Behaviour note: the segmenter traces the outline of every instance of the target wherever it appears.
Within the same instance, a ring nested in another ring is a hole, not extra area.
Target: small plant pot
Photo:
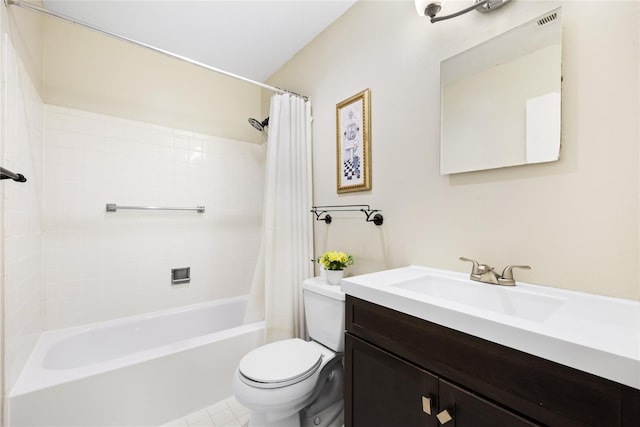
[[[343,280],[344,274],[344,270],[326,270],[326,275],[328,283],[334,285],[340,285],[342,278]]]
[[[320,280],[322,280],[324,282],[329,282],[327,281],[326,272],[326,268],[321,263],[320,268]]]

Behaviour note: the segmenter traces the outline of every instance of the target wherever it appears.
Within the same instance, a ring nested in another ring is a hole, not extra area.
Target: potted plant
[[[353,257],[347,253],[335,251],[329,251],[322,254],[322,256],[318,258],[318,262],[324,267],[327,280],[330,284],[339,285],[344,275],[344,269],[353,264]]]

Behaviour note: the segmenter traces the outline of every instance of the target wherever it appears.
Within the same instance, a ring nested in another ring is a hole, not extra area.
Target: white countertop
[[[517,282],[516,287],[507,287],[470,281],[468,274],[415,266],[410,266],[342,279],[342,290],[349,295],[410,315],[562,364],[640,389],[640,302]],[[453,291],[442,297],[433,294],[417,292],[409,286],[403,288],[401,284],[413,284],[428,281],[442,281],[443,286],[457,287],[470,292],[459,293],[459,299]],[[473,304],[469,294],[482,297],[483,293],[493,296],[495,303],[515,301],[520,305],[524,302],[524,310],[513,310],[508,307],[496,308],[488,305],[483,308]]]

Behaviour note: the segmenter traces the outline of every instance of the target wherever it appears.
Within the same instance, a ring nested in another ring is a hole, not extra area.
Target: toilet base
[[[344,404],[342,400],[340,400],[321,412],[311,417],[301,419],[301,427],[343,427],[344,423]]]
[[[265,412],[251,411],[249,423],[246,427],[344,427],[344,404],[342,391],[343,381],[343,369],[340,356],[327,366],[330,373],[323,375],[323,384],[318,391],[318,395],[309,406],[294,414],[278,412]]]
[[[317,414],[311,417],[301,419],[300,412],[285,418],[278,418],[275,422],[272,416],[270,417],[263,413],[257,413],[253,412],[250,414],[249,423],[243,427],[271,427],[275,426],[280,427],[343,427],[344,423],[344,408],[343,401],[339,401]]]

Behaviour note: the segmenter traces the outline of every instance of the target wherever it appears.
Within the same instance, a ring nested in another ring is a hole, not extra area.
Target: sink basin
[[[470,280],[469,274],[417,266],[409,266],[342,279],[342,290],[348,295],[455,330],[497,343],[636,388],[640,390],[640,302],[518,282],[514,287],[486,284]]]
[[[516,288],[499,286],[464,280],[458,280],[445,277],[431,275],[390,285],[397,288],[450,301],[457,304],[467,305],[476,308],[534,321],[541,321],[546,319],[558,309],[563,303],[565,299],[521,291]]]

